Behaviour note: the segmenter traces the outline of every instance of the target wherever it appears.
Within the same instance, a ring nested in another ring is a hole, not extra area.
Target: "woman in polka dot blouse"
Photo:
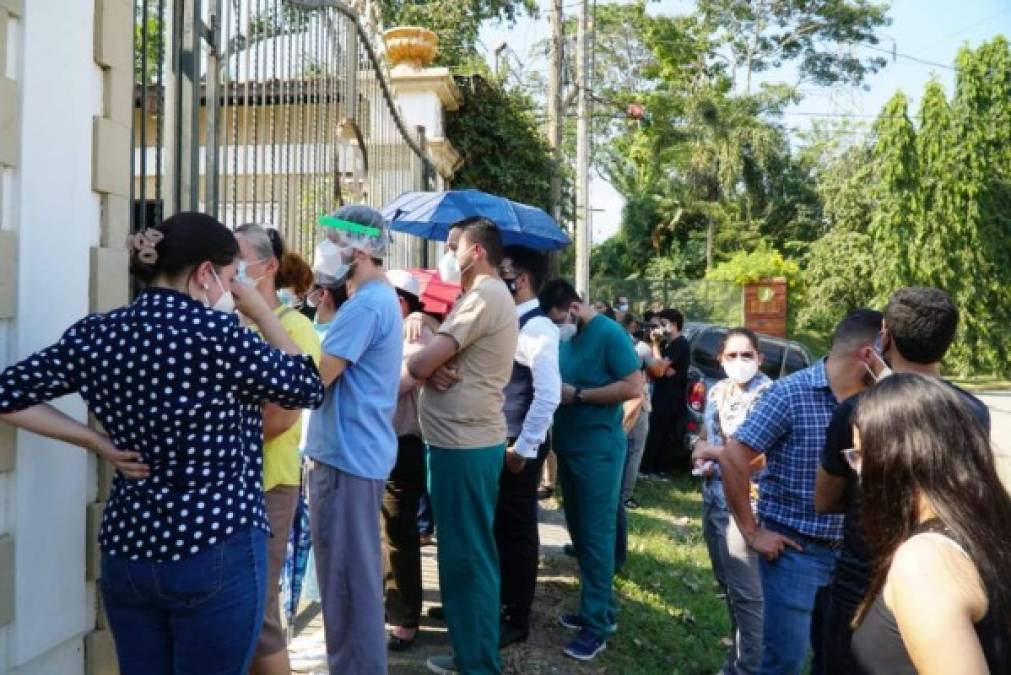
[[[231,231],[210,216],[184,212],[131,239],[131,272],[148,287],[132,304],[103,315],[90,315],[71,327],[57,343],[0,373],[0,421],[83,447],[115,465],[117,471],[99,534],[102,555],[101,588],[123,675],[184,672],[245,673],[251,659],[262,619],[265,594],[267,522],[262,485],[262,405],[273,402],[292,409],[320,406],[324,390],[313,361],[302,354],[257,290],[235,282],[239,247]],[[46,402],[78,392],[106,432],[100,433],[58,411]],[[257,325],[263,338],[239,325],[236,308]]]

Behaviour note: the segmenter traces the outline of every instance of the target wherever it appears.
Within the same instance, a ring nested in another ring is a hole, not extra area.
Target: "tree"
[[[453,188],[477,188],[550,211],[550,190],[551,158],[548,143],[538,128],[533,101],[520,90],[507,88],[497,81],[475,75],[457,78],[464,101],[459,110],[446,116],[446,136],[463,156],[464,162],[453,180]]]
[[[840,319],[852,310],[870,305],[874,294],[871,278],[875,266],[870,237],[862,232],[841,228],[830,232],[813,244],[805,257],[801,275],[804,292],[803,302],[796,314],[799,326],[824,334],[829,334]]]
[[[926,87],[921,103],[919,128],[917,136],[917,151],[921,172],[918,211],[918,229],[910,252],[912,272],[919,283],[946,288],[957,282],[953,267],[947,260],[951,252],[950,233],[960,219],[951,210],[950,172],[953,168],[951,146],[951,111],[942,86],[936,81],[931,81]]]
[[[949,252],[944,260],[952,269],[949,290],[959,307],[961,318],[957,341],[949,355],[949,365],[961,372],[1007,373],[1011,365],[1011,336],[1007,329],[1011,322],[1011,249],[1008,244],[1011,233],[1011,137],[1011,48],[1006,38],[999,37],[973,51],[963,48],[956,60],[958,71],[947,143],[951,153],[949,166],[954,169],[941,189],[940,207],[955,226],[944,229],[935,249]]]
[[[919,199],[919,167],[916,149],[916,132],[907,114],[909,102],[901,92],[893,95],[874,125],[876,140],[872,155],[875,177],[873,194],[876,206],[869,228],[876,262],[873,272],[872,281],[879,302],[883,303],[894,290],[911,284],[912,273],[907,249],[917,230],[916,206]]]
[[[751,93],[753,73],[779,67],[785,62],[796,61],[801,79],[822,86],[860,84],[867,75],[877,72],[886,62],[884,58],[860,56],[851,49],[855,46],[878,44],[876,29],[889,24],[887,3],[874,3],[863,0],[698,0],[698,11],[716,32],[718,41],[726,46],[727,58],[736,89],[743,75],[745,93]]]

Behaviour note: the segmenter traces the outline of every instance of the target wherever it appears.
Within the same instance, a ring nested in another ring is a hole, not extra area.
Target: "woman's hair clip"
[[[143,231],[131,234],[127,236],[127,247],[135,251],[138,259],[142,262],[149,265],[153,265],[157,262],[158,256],[156,249],[157,244],[161,242],[164,237],[162,232],[153,228],[148,228]]]

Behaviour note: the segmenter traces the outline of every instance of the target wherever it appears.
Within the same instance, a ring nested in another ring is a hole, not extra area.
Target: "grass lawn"
[[[975,392],[1002,391],[1011,390],[1011,380],[993,376],[978,376],[967,378],[956,378],[951,380],[957,385],[969,391]]]
[[[718,597],[701,528],[701,497],[698,480],[684,474],[672,482],[638,481],[635,493],[643,508],[629,512],[630,529],[628,562],[616,582],[621,610],[618,637],[610,643],[607,661],[613,665],[612,671],[622,673],[716,673],[723,663],[726,648],[722,643],[730,630],[724,601]]]
[[[723,644],[729,629],[724,601],[717,594],[701,529],[701,497],[696,479],[683,475],[670,482],[639,480],[634,493],[643,507],[630,512],[629,561],[615,581],[620,608],[618,634],[609,640],[607,650],[591,664],[578,664],[570,660],[552,658],[560,645],[572,636],[556,629],[556,612],[575,610],[578,606],[577,566],[572,559],[561,557],[545,559],[540,575],[539,602],[544,621],[533,628],[537,638],[506,672],[601,673],[628,675],[714,674],[720,670],[727,647]],[[533,661],[547,658],[543,668],[534,667]]]

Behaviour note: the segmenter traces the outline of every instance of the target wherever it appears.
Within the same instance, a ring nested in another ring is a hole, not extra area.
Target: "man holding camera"
[[[669,367],[666,372],[654,381],[652,404],[647,441],[640,469],[640,475],[664,477],[672,472],[674,465],[674,448],[682,442],[675,437],[685,410],[687,379],[690,362],[690,345],[682,333],[684,322],[683,314],[675,309],[664,309],[654,315],[653,321],[656,326],[650,333],[654,358],[665,360]]]

